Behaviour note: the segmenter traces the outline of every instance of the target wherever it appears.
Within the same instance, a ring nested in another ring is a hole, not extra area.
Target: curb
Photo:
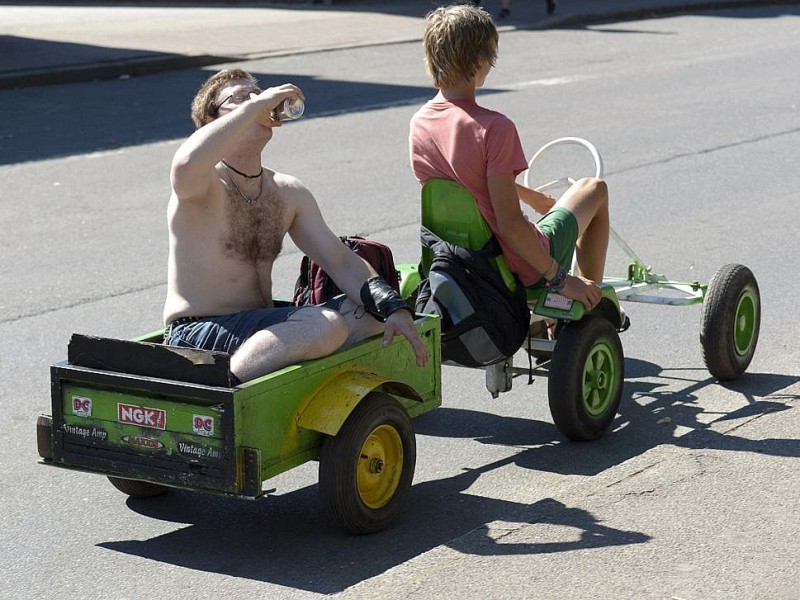
[[[33,69],[21,71],[11,71],[0,74],[0,89],[18,88],[114,79],[129,76],[141,76],[186,68],[197,67],[236,61],[238,57],[225,57],[205,55],[192,56],[186,55],[156,55],[91,63],[86,63],[50,68]]]

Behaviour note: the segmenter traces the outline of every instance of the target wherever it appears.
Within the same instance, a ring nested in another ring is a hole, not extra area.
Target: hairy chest
[[[283,239],[287,232],[285,203],[273,192],[265,191],[257,201],[250,203],[246,202],[234,192],[228,191],[227,214],[228,227],[223,235],[221,242],[227,256],[249,263],[273,262],[280,252]]]

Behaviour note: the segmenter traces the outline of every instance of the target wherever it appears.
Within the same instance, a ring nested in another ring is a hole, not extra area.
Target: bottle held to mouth
[[[303,100],[299,98],[287,98],[280,106],[273,110],[273,118],[283,121],[288,120],[295,120],[300,118],[304,113],[304,108],[305,108]]]

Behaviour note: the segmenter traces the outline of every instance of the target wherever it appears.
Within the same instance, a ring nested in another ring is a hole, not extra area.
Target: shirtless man
[[[172,192],[168,208],[169,245],[168,288],[164,314],[166,344],[231,352],[231,372],[240,381],[247,381],[296,362],[328,355],[343,346],[384,331],[384,346],[398,333],[409,339],[421,367],[428,360],[425,349],[413,325],[413,314],[406,304],[368,264],[347,248],[327,227],[313,195],[295,178],[261,166],[261,153],[281,122],[272,112],[288,98],[304,98],[301,89],[289,83],[261,91],[251,74],[239,69],[226,69],[210,77],[197,94],[192,105],[192,117],[198,129],[183,143],[174,156],[171,169]],[[272,268],[287,232],[298,247],[327,271],[346,296],[318,307],[273,307]]]

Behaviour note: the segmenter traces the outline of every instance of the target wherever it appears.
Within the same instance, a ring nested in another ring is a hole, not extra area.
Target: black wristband
[[[550,280],[546,282],[546,288],[556,292],[560,292],[564,288],[566,284],[567,272],[563,267],[559,265],[556,275]]]
[[[395,312],[402,309],[408,310],[412,312],[409,306],[391,286],[391,285],[378,275],[367,280],[363,285],[360,291],[360,298],[364,305],[366,312],[376,319],[381,322],[385,322],[388,317]]]

